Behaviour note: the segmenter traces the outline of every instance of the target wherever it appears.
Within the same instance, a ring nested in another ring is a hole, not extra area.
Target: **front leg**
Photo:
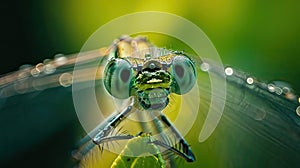
[[[106,136],[107,136],[107,135],[112,129],[117,127],[121,122],[121,121],[129,115],[131,111],[132,107],[133,106],[128,106],[127,108],[120,113],[114,118],[110,121],[109,121],[105,127],[97,133],[93,139],[93,142],[98,145],[100,144],[102,138]]]
[[[195,161],[195,157],[190,147],[189,146],[189,145],[182,135],[180,133],[169,120],[165,115],[161,113],[159,116],[160,119],[166,126],[170,128],[172,132],[176,137],[177,138],[179,139],[179,143],[182,147],[182,151],[184,155],[183,155],[185,159],[189,162],[193,162]]]
[[[77,149],[73,150],[72,153],[73,158],[75,158],[77,160],[81,160],[95,145],[99,145],[103,143],[103,139],[107,136],[112,129],[117,127],[123,119],[127,117],[132,111],[132,102],[128,107],[121,112],[108,118],[110,119],[100,123],[96,128],[83,138],[80,141],[76,146],[77,146]]]

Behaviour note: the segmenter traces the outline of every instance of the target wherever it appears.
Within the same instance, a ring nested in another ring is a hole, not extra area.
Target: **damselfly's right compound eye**
[[[173,59],[171,67],[171,73],[174,79],[174,80],[171,86],[172,92],[180,95],[184,94],[190,91],[193,87],[195,85],[196,77],[195,67],[193,63],[188,57],[182,56],[175,56]]]
[[[116,98],[123,99],[127,99],[130,95],[130,91],[131,85],[132,73],[131,64],[127,61],[123,59],[112,59],[107,65],[104,72],[105,76],[104,80],[104,84],[106,89],[110,94]]]

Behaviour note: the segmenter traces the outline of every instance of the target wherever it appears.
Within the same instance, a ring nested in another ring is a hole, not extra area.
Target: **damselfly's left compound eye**
[[[173,93],[180,94],[184,94],[191,90],[195,84],[196,78],[195,68],[193,62],[188,58],[184,56],[177,56],[173,58],[171,69],[171,73],[174,79],[174,80],[172,83],[171,90]]]
[[[106,90],[113,96],[120,99],[125,99],[129,97],[130,95],[130,90],[132,74],[131,65],[129,62],[123,59],[114,59],[109,62],[106,67],[104,73],[105,74],[104,83]]]

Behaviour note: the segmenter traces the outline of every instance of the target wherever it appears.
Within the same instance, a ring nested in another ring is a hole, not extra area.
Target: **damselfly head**
[[[196,80],[196,75],[195,66],[191,59],[186,56],[182,53],[175,52],[168,50],[154,47],[144,38],[125,38],[118,41],[111,53],[111,57],[107,64],[104,72],[105,76],[104,83],[106,89],[113,97],[121,99],[126,99],[133,95],[136,98],[142,108],[149,110],[162,110],[168,105],[169,101],[168,97],[170,93],[180,94],[178,95],[184,94],[190,91],[194,85]]]

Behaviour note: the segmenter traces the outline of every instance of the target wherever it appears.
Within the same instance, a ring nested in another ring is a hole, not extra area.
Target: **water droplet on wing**
[[[69,73],[64,73],[60,75],[59,80],[60,85],[64,87],[67,87],[71,85],[73,80],[73,76]]]
[[[209,71],[210,67],[211,66],[207,63],[203,62],[200,66],[201,70],[205,72]]]
[[[228,77],[229,76],[233,75],[233,69],[231,67],[227,67],[226,69],[225,67],[225,73]]]

